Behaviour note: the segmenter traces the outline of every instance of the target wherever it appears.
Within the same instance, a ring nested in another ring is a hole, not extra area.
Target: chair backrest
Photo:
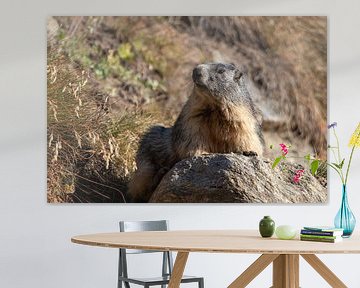
[[[127,232],[148,231],[167,231],[169,226],[167,220],[159,220],[155,221],[121,221],[119,222],[120,228],[120,232]],[[152,253],[161,252],[159,251],[141,250],[131,249],[126,249],[126,254],[133,254],[148,253]]]
[[[145,250],[127,249],[119,249],[119,276],[123,276],[128,277],[127,266],[127,259],[126,255],[129,254],[152,253],[159,253],[159,252],[163,253],[162,274],[164,276],[172,273],[173,261],[171,252],[167,251],[166,252]],[[167,231],[169,227],[167,220],[160,220],[156,221],[119,221],[120,228],[120,232],[126,232],[149,231]],[[127,282],[127,286],[125,287],[129,287],[129,284]]]

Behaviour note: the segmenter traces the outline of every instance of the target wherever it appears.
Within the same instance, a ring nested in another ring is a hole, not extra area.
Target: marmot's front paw
[[[258,154],[256,152],[252,151],[243,151],[242,153],[243,155],[248,157],[253,156],[258,156]]]

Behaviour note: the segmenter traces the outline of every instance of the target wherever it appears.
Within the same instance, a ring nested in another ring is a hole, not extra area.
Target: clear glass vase
[[[356,222],[355,216],[353,214],[349,206],[348,201],[347,193],[347,189],[346,185],[343,185],[342,196],[341,206],[335,218],[334,223],[335,227],[344,229],[343,233],[343,237],[350,237],[352,234],[354,230]]]

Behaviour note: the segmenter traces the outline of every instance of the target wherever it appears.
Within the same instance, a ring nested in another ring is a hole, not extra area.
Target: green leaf
[[[312,175],[315,175],[319,167],[319,163],[320,161],[316,159],[317,160],[312,161],[311,166],[311,171]]]
[[[272,144],[268,147],[271,149],[273,149],[273,144]]]
[[[285,156],[280,156],[278,157],[274,160],[274,161],[272,165],[272,169],[274,169],[280,162],[284,157]]]
[[[304,156],[304,159],[307,160],[307,161],[310,165],[311,155],[310,154],[306,154],[308,155]]]
[[[340,164],[339,167],[339,169],[342,169],[344,164],[345,159],[343,159]]]
[[[340,168],[340,167],[337,163],[333,162],[331,164],[338,168],[339,170]]]
[[[338,164],[334,162],[332,162],[332,166],[333,165],[339,169],[343,169],[342,168],[344,164],[344,160],[345,160],[344,158],[340,164]]]

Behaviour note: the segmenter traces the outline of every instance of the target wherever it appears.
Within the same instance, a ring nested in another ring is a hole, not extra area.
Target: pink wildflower
[[[283,157],[284,156],[288,154],[288,148],[285,144],[281,143],[282,144],[279,144],[283,153]]]
[[[304,172],[304,169],[300,169],[296,171],[294,176],[293,179],[294,183],[299,183],[302,176]]]

